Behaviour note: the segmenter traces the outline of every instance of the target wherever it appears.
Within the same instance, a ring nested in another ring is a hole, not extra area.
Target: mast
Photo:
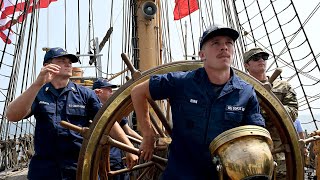
[[[137,9],[136,13],[137,23],[137,33],[138,45],[139,49],[138,54],[140,61],[138,62],[138,66],[140,71],[144,71],[156,66],[160,65],[159,58],[160,60],[160,52],[158,42],[156,37],[159,37],[159,26],[156,20],[158,11],[158,7],[155,3],[155,0],[150,1],[142,0],[138,0],[136,5]]]

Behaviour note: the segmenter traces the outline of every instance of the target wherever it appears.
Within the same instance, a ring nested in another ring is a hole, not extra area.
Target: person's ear
[[[108,88],[109,92],[112,93],[113,91],[113,89],[112,88]]]
[[[198,54],[202,62],[203,61],[207,58],[205,58],[205,54],[203,50],[200,50]]]
[[[101,89],[94,89],[95,94],[97,94],[97,95],[101,93]]]
[[[244,66],[247,71],[248,71],[249,64],[248,63],[244,63]]]

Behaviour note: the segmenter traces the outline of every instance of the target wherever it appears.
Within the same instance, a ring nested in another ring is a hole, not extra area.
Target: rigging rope
[[[80,39],[80,0],[78,0],[78,5],[77,3],[78,11],[78,53],[80,54],[81,49],[81,45],[80,42],[81,44]]]
[[[195,49],[196,51],[194,40],[194,38],[193,33],[194,35],[193,31],[193,27],[192,22],[190,14],[189,16],[189,20],[191,28],[191,32],[193,47],[193,55],[196,55]],[[191,15],[190,8],[190,0],[188,0],[188,7],[189,15],[190,13]],[[192,59],[195,59],[195,57],[192,57]],[[187,56],[187,51],[186,53],[186,58]]]
[[[64,25],[65,29],[64,27],[65,31],[64,34],[65,38],[65,42],[64,46],[65,44],[64,48],[67,49],[67,18],[66,20],[67,14],[67,5],[65,0],[64,3],[64,13],[65,11],[64,18],[65,24]]]
[[[315,56],[305,32],[304,27],[307,22],[319,7],[320,2],[314,9],[304,23],[302,24],[299,17],[292,0],[288,1],[289,3],[281,8],[274,3],[277,2],[272,0],[268,3],[255,0],[251,4],[246,5],[244,0],[242,1],[244,8],[237,12],[238,17],[242,17],[240,25],[244,31],[245,35],[244,38],[250,42],[245,43],[246,48],[252,44],[255,46],[264,44],[259,42],[267,40],[269,44],[265,49],[271,51],[274,59],[273,63],[269,66],[268,71],[273,67],[274,63],[276,67],[282,67],[290,70],[295,73],[286,78],[286,80],[291,81],[295,76],[300,84],[297,88],[302,91],[305,103],[312,117],[315,120],[313,113],[314,105],[310,105],[312,99],[308,97],[304,87],[307,86],[306,82],[302,81],[301,76],[306,77],[315,81],[314,85],[319,83],[319,78],[313,76],[314,72],[316,69],[320,71],[320,69],[316,60],[319,57]],[[289,33],[284,30],[288,29],[288,26],[295,23],[298,23],[300,27],[295,32]],[[292,47],[290,45],[302,30],[303,34],[303,40],[299,43],[296,42]],[[297,57],[293,53],[302,48],[308,48],[308,51],[304,51],[304,55],[300,53],[301,57]],[[309,59],[311,56],[312,58],[300,68],[297,66],[299,61]],[[274,48],[281,45],[284,45],[283,49],[277,55]],[[280,33],[282,37],[279,40],[271,39],[275,34]],[[285,16],[287,20],[286,22],[280,22],[280,16]],[[289,57],[289,59],[284,60],[279,56]],[[263,26],[265,34],[260,33]],[[253,27],[251,22],[255,22],[256,27]],[[268,15],[269,18],[265,21],[264,17]],[[258,7],[258,12],[253,8]],[[269,27],[275,27],[271,31]],[[314,121],[316,129],[318,129],[317,125]],[[244,22],[244,15],[246,16],[246,20]],[[250,30],[248,31],[243,27],[246,27]],[[308,67],[308,71],[303,71]],[[259,4],[264,4],[264,7],[263,7]],[[277,25],[269,25],[271,24],[275,24],[275,21]],[[291,62],[287,61],[291,58]],[[258,23],[259,20],[262,23]],[[280,77],[284,79],[284,76]],[[275,6],[277,6],[276,10]]]
[[[94,21],[94,17],[92,0],[89,0],[89,19],[91,20],[92,34],[93,39],[95,39],[95,34]],[[94,48],[100,47],[99,46],[96,41],[96,46],[98,46]],[[91,15],[90,17],[90,12],[92,12]],[[98,50],[101,51],[101,49]],[[94,41],[95,43],[95,40]]]
[[[109,69],[111,73],[112,71],[112,62],[111,58],[112,58],[111,52],[112,38],[110,38],[109,41],[108,49],[107,58],[107,74],[109,74]],[[113,9],[114,11],[113,7],[114,9],[113,5],[114,1],[112,0],[111,3],[110,19],[109,24],[110,28],[113,24]]]
[[[11,30],[13,24],[14,16],[16,12],[16,7],[15,5],[13,10],[14,14],[13,12],[12,16],[10,20],[10,24],[8,30],[7,36],[5,42],[3,50],[5,52],[7,48],[7,44]],[[2,56],[0,62],[0,69],[2,65],[3,64],[4,56],[6,54],[2,53]],[[18,2],[18,0],[16,0],[16,5]],[[2,7],[2,3],[1,5],[0,7]],[[3,3],[3,1],[0,2]],[[28,2],[29,1],[25,2],[28,3]]]

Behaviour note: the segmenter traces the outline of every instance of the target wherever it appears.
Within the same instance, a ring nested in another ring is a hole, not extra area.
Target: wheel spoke
[[[137,179],[137,180],[141,180],[148,172],[151,168],[152,167],[149,167],[145,169],[140,175]]]
[[[108,172],[108,176],[114,176],[120,174],[129,172],[145,168],[150,167],[154,165],[155,165],[155,163],[151,161],[149,162],[148,162],[141,164],[135,166],[131,169],[126,168],[114,171],[112,171]]]
[[[149,113],[150,119],[153,126],[156,130],[160,136],[161,137],[166,137],[166,136],[162,130],[159,126],[155,119],[151,113]]]
[[[127,152],[138,155],[139,157],[140,153],[139,149],[131,147],[121,142],[114,139],[109,136],[105,137],[106,140],[105,143],[118,148]],[[156,155],[153,155],[151,159],[152,161],[162,164],[166,165],[167,163],[167,159],[161,157]]]
[[[172,130],[169,124],[168,123],[168,122],[162,111],[159,107],[154,100],[150,99],[148,99],[148,101],[151,106],[157,115],[159,119],[163,125],[170,136],[171,136],[172,132]]]
[[[129,135],[126,135],[130,141],[136,143],[137,144],[141,144],[142,141],[133,137]]]

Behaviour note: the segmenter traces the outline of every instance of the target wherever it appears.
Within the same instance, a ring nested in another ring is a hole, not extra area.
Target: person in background
[[[302,127],[301,123],[299,119],[296,119],[294,123],[294,126],[300,140],[301,139],[305,139],[305,133]],[[303,154],[306,155],[308,154],[308,149],[306,145],[303,150]]]
[[[168,162],[165,170],[162,175],[162,179],[188,180],[209,179],[218,179],[216,167],[212,162],[209,149],[209,145],[214,138],[227,130],[243,125],[255,125],[264,127],[265,123],[263,118],[260,113],[260,107],[254,90],[252,86],[238,77],[230,66],[232,62],[235,51],[235,42],[239,35],[237,31],[231,28],[217,25],[213,25],[206,30],[201,38],[199,55],[205,66],[192,71],[182,72],[173,72],[166,74],[150,76],[150,79],[137,85],[132,89],[131,96],[133,104],[141,130],[143,138],[140,148],[141,153],[140,158],[146,160],[150,160],[153,154],[156,135],[154,130],[150,121],[148,101],[149,98],[154,100],[169,99],[172,111],[172,119],[173,125],[171,137],[172,141],[169,148]]]
[[[244,66],[250,75],[254,77],[262,83],[268,83],[269,78],[266,74],[267,61],[269,57],[269,54],[261,48],[257,47],[249,50],[243,54]],[[298,114],[298,102],[296,97],[296,93],[288,82],[284,80],[280,80],[276,79],[271,85],[271,90],[281,102],[293,121],[297,118]],[[273,140],[274,148],[278,148],[282,145],[279,133],[269,117],[263,109],[261,111],[264,118],[266,122],[266,128],[270,133],[272,140]],[[278,165],[277,170],[277,179],[286,179],[286,172],[285,157],[284,153],[277,153],[274,157]]]
[[[296,119],[294,123],[294,128],[295,126],[296,132],[297,132],[300,139],[305,139],[305,136],[304,131],[302,127],[301,123],[299,119]]]
[[[110,83],[105,79],[100,78],[94,82],[92,88],[100,100],[102,104],[105,104],[110,97],[113,93],[113,88],[117,88],[117,86]],[[110,150],[110,167],[112,171],[119,170],[125,168],[125,167],[122,161],[122,154],[120,149],[115,147],[111,147]],[[120,122],[120,125],[126,134],[139,140],[142,140],[142,137],[136,132],[129,127],[127,118],[123,118]],[[122,174],[115,176],[113,176],[113,180],[129,180],[129,174],[127,173],[122,173]]]
[[[33,180],[71,180],[76,179],[76,174],[78,158],[83,138],[79,133],[62,127],[59,123],[63,120],[81,127],[89,127],[89,121],[93,119],[96,114],[101,107],[100,101],[94,92],[87,88],[72,82],[68,79],[72,76],[72,63],[78,62],[77,56],[68,53],[63,49],[58,47],[49,49],[44,56],[43,65],[37,79],[33,82],[29,88],[7,106],[6,112],[6,116],[9,121],[15,122],[34,115],[36,121],[34,137],[34,143],[35,153],[29,164],[28,179]],[[112,137],[133,147],[133,146],[122,130],[117,122],[111,130],[110,134]],[[137,156],[127,152],[127,161],[131,169],[137,161]]]

